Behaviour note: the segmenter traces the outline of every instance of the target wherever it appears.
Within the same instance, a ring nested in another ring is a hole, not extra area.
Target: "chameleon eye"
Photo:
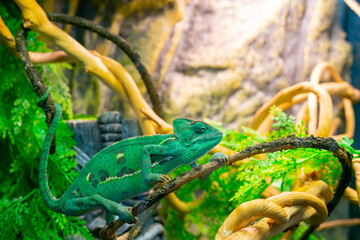
[[[194,132],[198,133],[196,134],[201,134],[205,132],[206,128],[204,125],[205,124],[199,123],[197,123],[194,127]]]
[[[205,130],[205,128],[195,128],[194,131],[199,134],[202,134]]]

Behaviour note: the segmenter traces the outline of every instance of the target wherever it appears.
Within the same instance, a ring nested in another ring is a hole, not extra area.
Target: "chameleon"
[[[57,125],[61,117],[62,110],[60,105],[55,104],[56,113],[45,137],[39,163],[39,185],[41,194],[46,204],[51,210],[71,216],[78,216],[96,208],[102,208],[106,210],[106,219],[108,223],[114,220],[116,215],[123,221],[129,223],[137,222],[135,218],[131,213],[129,208],[121,205],[121,201],[147,191],[160,182],[165,182],[169,180],[168,173],[185,164],[195,167],[199,164],[195,161],[208,152],[222,140],[223,135],[221,131],[214,127],[201,121],[195,121],[185,118],[178,118],[173,121],[174,133],[135,137],[122,140],[113,144],[98,152],[82,169],[69,187],[60,198],[56,198],[52,193],[48,183],[47,166],[51,142],[55,134]],[[216,152],[209,161],[228,161],[226,154]]]

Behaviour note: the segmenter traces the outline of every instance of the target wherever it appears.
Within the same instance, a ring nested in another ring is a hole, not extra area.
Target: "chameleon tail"
[[[54,136],[56,129],[56,128],[61,117],[62,111],[61,106],[57,104],[55,104],[55,116],[48,130],[43,146],[40,159],[39,168],[39,181],[40,191],[43,198],[47,206],[54,211],[60,211],[60,199],[55,198],[51,192],[48,182],[48,179],[47,168],[49,152],[52,140]]]

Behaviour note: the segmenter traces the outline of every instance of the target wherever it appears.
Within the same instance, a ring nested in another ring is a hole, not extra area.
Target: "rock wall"
[[[325,60],[332,62],[343,76],[347,78],[351,61],[351,47],[345,40],[345,35],[340,28],[336,16],[337,0],[165,0],[100,1],[96,0],[89,1],[80,0],[76,14],[93,20],[127,39],[139,53],[152,75],[166,109],[167,120],[182,116],[199,119],[204,117],[223,122],[229,127],[237,129],[248,123],[254,112],[280,90],[295,83],[307,80],[313,67],[318,63]],[[123,111],[125,116],[132,111],[102,83],[83,73],[82,67],[76,67],[72,74],[73,79],[71,88],[74,99],[74,113],[98,114],[108,111]],[[133,65],[125,55],[113,45],[94,34],[75,28],[67,30],[89,49],[95,49],[101,53],[112,57],[121,62],[134,78],[146,97],[146,91]],[[57,0],[58,5],[63,0]],[[53,11],[62,11],[57,8]]]
[[[250,1],[237,1],[227,0],[211,1],[199,0],[195,5],[189,26],[184,33],[183,42],[175,63],[165,78],[161,92],[167,107],[167,111],[173,118],[179,115],[196,118],[204,117],[224,122],[230,127],[237,129],[242,125],[246,125],[256,110],[280,90],[295,83],[307,80],[313,67],[318,63],[325,60],[332,62],[340,72],[347,73],[351,62],[350,46],[345,40],[345,35],[334,21],[337,1],[289,0],[268,1],[264,0]]]

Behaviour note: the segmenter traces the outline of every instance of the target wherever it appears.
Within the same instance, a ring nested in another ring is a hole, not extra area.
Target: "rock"
[[[135,240],[145,240],[162,239],[166,239],[164,238],[165,234],[165,230],[162,224],[158,223],[153,223],[145,229],[144,230],[142,234],[135,238]]]
[[[345,35],[338,25],[336,13],[337,0],[279,0],[275,1],[259,0],[255,1],[245,0],[176,0],[153,1],[141,0],[139,1],[115,1],[105,5],[98,1],[94,1],[86,5],[86,10],[78,8],[77,15],[92,19],[125,38],[140,55],[152,76],[165,106],[168,119],[183,116],[200,119],[204,117],[224,122],[227,127],[239,129],[240,126],[247,125],[254,112],[280,90],[295,83],[307,80],[311,71],[316,64],[325,60],[330,61],[347,80],[351,61],[350,46],[345,40]],[[121,110],[131,114],[128,106],[116,97],[109,88],[88,76],[78,74],[83,70],[75,67],[75,75],[77,79],[72,87],[72,94],[74,99],[75,113],[87,113],[96,114],[113,110]],[[94,34],[74,28],[72,34],[89,49],[94,49],[105,55],[109,55],[123,64],[145,94],[145,88],[134,66],[121,50]],[[324,73],[325,80],[330,77]]]
[[[67,121],[67,123],[73,131],[74,133],[74,140],[77,142],[76,147],[78,148],[89,157],[93,157],[96,153],[102,149],[102,144],[100,140],[100,133],[97,122],[96,120],[69,120],[71,121]]]
[[[129,120],[124,120],[123,125],[122,134],[122,138],[124,139],[136,136],[138,136],[142,135],[142,132],[139,124],[137,120],[131,119]]]
[[[191,18],[189,26],[185,31],[179,51],[173,62],[173,67],[166,76],[161,91],[166,107],[166,112],[174,118],[180,116],[185,116],[193,118],[201,118],[205,117],[223,122],[229,127],[237,129],[247,124],[255,111],[279,91],[288,86],[308,79],[312,69],[318,62],[326,60],[332,62],[339,72],[348,74],[349,67],[351,62],[350,46],[345,40],[345,35],[334,20],[337,1],[290,0],[268,1],[264,0],[254,1],[218,0],[198,0],[191,16],[184,15]]]
[[[120,134],[112,133],[106,133],[108,134],[103,134],[99,135],[101,136],[101,141],[104,142],[116,142],[121,140],[121,136],[122,136],[120,132]]]
[[[115,123],[120,124],[122,121],[122,117],[120,113],[121,112],[113,111],[109,111],[111,112],[106,112],[102,114],[98,117],[98,123],[99,125],[104,124],[108,124]]]
[[[122,125],[118,123],[110,123],[105,125],[99,124],[99,128],[100,132],[121,132]]]
[[[103,148],[109,146],[118,141],[122,140],[122,124],[123,120],[120,113],[115,111],[110,111],[112,112],[108,112],[101,114],[98,118],[98,123],[100,131],[100,137],[103,144]]]
[[[76,146],[74,148],[75,152],[76,150],[76,155],[75,157],[76,161],[78,164],[78,166],[76,166],[76,170],[79,171],[82,169],[91,158],[80,148]]]

